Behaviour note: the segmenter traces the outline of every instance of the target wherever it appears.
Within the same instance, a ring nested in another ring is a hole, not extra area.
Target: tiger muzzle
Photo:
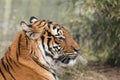
[[[77,58],[78,54],[78,53],[75,52],[74,54],[66,55],[62,55],[56,60],[59,61],[60,61],[65,64],[68,64],[70,60],[75,60]]]

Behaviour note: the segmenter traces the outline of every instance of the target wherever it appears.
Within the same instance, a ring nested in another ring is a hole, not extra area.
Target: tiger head
[[[52,22],[48,20],[38,20],[37,18],[33,17],[31,17],[30,20],[30,25],[28,25],[24,22],[22,22],[21,26],[22,26],[24,31],[25,31],[27,36],[32,39],[35,40],[37,40],[38,44],[38,47],[45,61],[48,66],[54,66],[56,64],[65,65],[63,66],[69,65],[73,65],[75,63],[76,59],[76,58],[78,55],[78,50],[80,49],[78,45],[73,39],[67,29],[66,29],[62,26],[53,22]]]

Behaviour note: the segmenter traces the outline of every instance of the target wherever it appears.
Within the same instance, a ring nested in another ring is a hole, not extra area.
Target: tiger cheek
[[[39,39],[41,35],[41,33],[37,33],[36,35],[36,39]]]
[[[65,42],[64,41],[60,41],[59,45],[64,49],[65,47]]]

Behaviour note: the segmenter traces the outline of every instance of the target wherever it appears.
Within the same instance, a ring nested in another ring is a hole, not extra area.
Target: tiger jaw
[[[75,51],[73,55],[62,55],[57,59],[58,63],[62,64],[60,65],[63,66],[72,66],[76,63],[76,59],[78,55],[77,51],[76,53]]]
[[[56,47],[50,49],[50,51],[48,50],[48,47],[45,47],[45,50],[42,45],[39,45],[39,48],[42,53],[43,56],[46,62],[48,62],[50,65],[54,65],[55,66],[55,64],[60,65],[60,66],[71,66],[74,65],[76,63],[76,58],[77,58],[78,54],[77,52],[74,52],[74,53],[65,53],[62,51],[62,49],[59,51],[57,50],[57,52],[56,52]],[[54,55],[52,55],[53,57],[50,57],[48,54],[51,54],[54,53]],[[47,51],[48,53],[46,53]],[[50,53],[51,51],[52,53]],[[44,46],[45,46],[45,45]],[[57,46],[58,47],[58,46]],[[49,51],[49,52],[48,52]],[[47,55],[46,55],[47,54]],[[60,64],[59,64],[60,63]]]

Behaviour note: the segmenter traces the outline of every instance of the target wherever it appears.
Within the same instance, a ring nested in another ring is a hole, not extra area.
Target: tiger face
[[[61,40],[57,39],[56,40],[56,41],[59,45],[60,46],[63,48],[63,52],[61,56],[59,56],[57,60],[64,66],[69,66],[74,65],[76,61],[76,57],[78,56],[78,50],[80,49],[78,45],[73,39],[69,32],[67,32],[69,31],[64,28],[62,28],[64,39]]]
[[[75,63],[77,55],[78,55],[79,46],[78,45],[73,39],[70,34],[65,28],[58,24],[52,22],[48,20],[38,20],[37,18],[33,17],[30,18],[30,23],[32,24],[28,25],[27,24],[23,22],[22,24],[23,30],[25,30],[28,37],[32,38],[33,39],[37,39],[38,44],[39,48],[40,51],[46,63],[44,63],[48,66],[53,67],[57,64],[65,66],[68,65],[73,65]]]

